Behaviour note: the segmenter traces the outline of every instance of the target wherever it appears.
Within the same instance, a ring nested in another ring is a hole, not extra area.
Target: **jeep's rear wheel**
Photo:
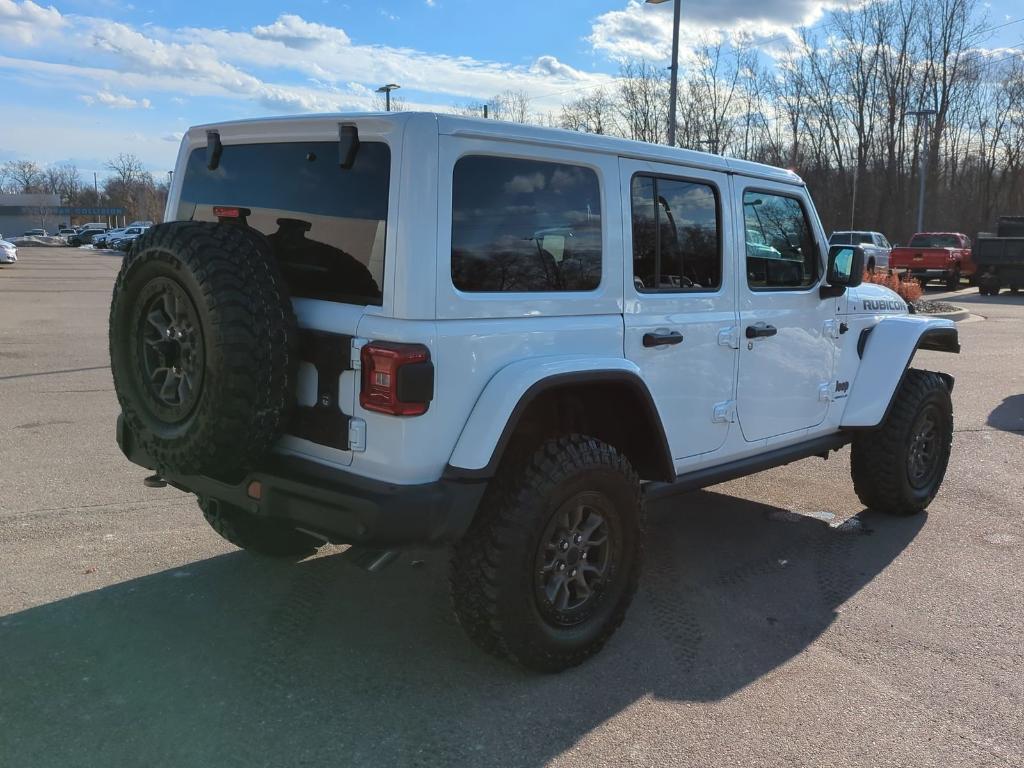
[[[295,529],[280,521],[261,517],[234,505],[199,496],[198,502],[205,518],[212,528],[223,538],[238,547],[262,555],[292,559],[301,559],[314,554],[323,542],[319,539]]]
[[[287,417],[296,367],[294,314],[269,244],[257,232],[238,225],[200,222],[175,222],[154,227],[139,238],[123,263],[114,288],[110,314],[110,357],[115,389],[133,441],[155,461],[157,471],[184,474],[206,474],[224,478],[237,477],[252,467],[278,437]]]
[[[453,604],[461,625],[473,640],[490,653],[509,658],[537,671],[552,672],[575,666],[600,650],[622,621],[637,586],[643,551],[643,511],[637,475],[626,458],[612,447],[591,437],[573,435],[549,440],[524,461],[505,465],[496,477],[468,534],[454,547],[451,582]]]
[[[859,434],[853,443],[851,457],[851,472],[857,494],[864,506],[879,512],[904,515],[916,513],[926,508],[936,495],[944,477],[950,454],[953,429],[952,407],[949,390],[945,381],[936,373],[912,369],[908,371],[884,423],[879,429]]]

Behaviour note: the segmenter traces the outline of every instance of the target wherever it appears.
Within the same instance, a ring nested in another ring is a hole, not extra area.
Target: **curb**
[[[915,313],[931,318],[952,320],[955,322],[959,322],[968,318],[971,315],[968,309],[958,308],[957,310],[949,312],[930,313],[922,312]]]

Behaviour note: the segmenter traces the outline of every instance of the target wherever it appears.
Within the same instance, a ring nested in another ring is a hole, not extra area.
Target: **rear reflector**
[[[214,206],[213,209],[214,216],[218,218],[240,218],[240,209],[236,207],[232,207]]]
[[[362,378],[360,396],[360,404],[364,409],[393,415],[406,416],[420,415],[426,412],[433,395],[433,369],[428,348],[422,345],[374,341],[363,346],[361,352]]]

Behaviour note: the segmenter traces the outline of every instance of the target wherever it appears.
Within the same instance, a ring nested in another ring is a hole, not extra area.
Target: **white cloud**
[[[28,45],[35,43],[66,26],[67,22],[58,10],[52,6],[43,7],[30,0],[25,0],[19,3],[15,0],[0,0],[0,27],[6,40]]]
[[[353,44],[344,30],[285,14],[270,24],[241,31],[188,27],[169,30],[154,26],[136,27],[95,17],[66,16],[59,21],[68,27],[61,32],[61,61],[52,60],[56,49],[35,45],[24,56],[0,55],[0,75],[34,85],[87,93],[88,103],[116,108],[146,107],[150,102],[113,94],[107,84],[116,82],[120,92],[160,93],[177,104],[207,96],[249,102],[265,110],[279,112],[355,111],[373,108],[375,88],[384,81],[401,83],[410,109],[489,98],[507,89],[524,90],[531,96],[533,109],[555,108],[560,102],[558,93],[612,82],[608,75],[581,72],[551,56],[541,56],[529,65],[513,65],[464,57],[433,54],[406,48]],[[13,0],[0,0],[9,14]],[[426,103],[416,101],[418,94],[427,94]],[[90,65],[72,64],[67,61],[88,61]],[[24,14],[24,2],[16,7]]]
[[[151,102],[148,98],[134,99],[120,94],[116,94],[106,90],[102,90],[94,94],[83,94],[78,98],[89,106],[98,105],[116,109],[133,109],[138,108],[149,109],[151,106]]]
[[[682,49],[691,48],[703,40],[726,34],[730,36],[747,35],[754,41],[791,35],[794,27],[815,24],[825,11],[840,4],[840,0],[716,0],[709,3],[684,3],[680,26],[680,42]],[[634,0],[630,0],[624,9],[606,12],[595,19],[588,39],[595,49],[619,60],[642,58],[656,61],[670,58],[673,15],[671,3],[654,5]]]
[[[343,29],[307,21],[299,16],[291,14],[282,14],[272,25],[252,27],[252,34],[257,38],[279,42],[289,47],[305,50],[313,48],[323,43],[332,43],[338,45],[348,45],[351,41]]]

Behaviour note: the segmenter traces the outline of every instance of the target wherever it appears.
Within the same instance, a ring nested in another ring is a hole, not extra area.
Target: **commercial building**
[[[52,233],[62,226],[91,221],[103,221],[111,224],[124,215],[124,209],[117,207],[94,207],[62,206],[60,196],[56,194],[0,194],[0,234],[11,236],[18,236],[31,229],[43,228]]]

